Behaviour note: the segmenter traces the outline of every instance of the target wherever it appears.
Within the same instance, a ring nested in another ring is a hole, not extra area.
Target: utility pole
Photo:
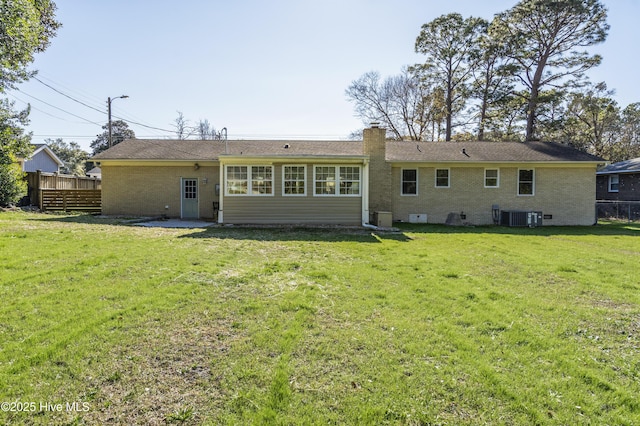
[[[112,143],[112,124],[111,105],[112,101],[116,99],[123,98],[127,98],[130,96],[126,95],[122,95],[114,98],[108,97],[108,148],[111,148],[113,144]]]

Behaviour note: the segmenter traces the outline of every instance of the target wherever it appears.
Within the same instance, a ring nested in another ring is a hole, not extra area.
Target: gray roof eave
[[[599,171],[595,173],[598,175],[603,175],[622,174],[629,174],[640,173],[640,170],[609,170],[607,171]]]

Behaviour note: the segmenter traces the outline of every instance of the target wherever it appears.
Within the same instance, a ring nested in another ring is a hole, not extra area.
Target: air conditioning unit
[[[384,228],[390,228],[392,225],[392,212],[385,212],[379,211],[381,212],[374,212],[374,222],[375,226],[376,226]]]
[[[501,225],[513,227],[537,227],[542,225],[543,214],[539,211],[526,211],[504,210],[501,213]]]

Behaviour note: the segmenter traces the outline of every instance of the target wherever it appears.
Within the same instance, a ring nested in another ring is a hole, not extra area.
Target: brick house
[[[640,158],[633,159],[611,164],[597,171],[596,186],[597,195],[596,196],[598,200],[635,201],[640,201]]]
[[[359,224],[373,223],[378,214],[392,217],[394,221],[445,223],[451,214],[459,215],[467,224],[493,224],[496,211],[534,211],[544,215],[544,225],[590,225],[595,223],[595,170],[603,160],[563,145],[553,143],[443,142],[424,142],[386,141],[386,130],[374,126],[364,130],[363,141],[211,141],[127,140],[92,158],[101,164],[103,214],[215,219],[220,223]]]

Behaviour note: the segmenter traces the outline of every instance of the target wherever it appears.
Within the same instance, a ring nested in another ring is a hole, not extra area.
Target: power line
[[[59,90],[64,90],[73,94],[80,99],[84,99],[88,103],[92,104],[95,106],[102,106],[103,102],[102,98],[78,89],[71,88],[61,83],[50,78],[39,69],[37,76],[42,79],[51,84],[60,88]]]
[[[65,93],[42,81],[36,77],[32,77],[37,81],[43,85],[73,101],[78,103],[93,110],[97,111],[101,113],[105,113],[105,111],[94,107],[83,102]],[[165,132],[175,133],[175,130],[162,129],[162,128],[151,126],[141,123],[122,117],[112,114],[112,117],[122,120],[129,123],[133,124],[150,129],[157,130]]]
[[[129,123],[141,126],[147,128],[155,130],[159,130],[165,132],[175,133],[175,130],[169,130],[151,126],[136,122],[125,118],[119,117],[115,115],[112,114],[112,117],[120,119]]]
[[[32,109],[40,112],[53,118],[68,122],[69,121],[61,117],[56,116],[36,107],[31,105],[30,103],[16,96],[12,93],[8,93],[8,95],[21,102],[27,105]]]
[[[59,138],[64,138],[85,139],[93,139],[97,136],[93,136],[73,135],[69,135],[49,134],[35,134],[32,136],[36,137]]]
[[[98,123],[77,115],[58,107],[40,99],[25,92],[18,88],[16,88],[16,90],[29,97],[45,104],[51,107],[73,116],[87,122],[95,125],[102,126],[102,124]]]
[[[105,111],[95,107],[77,99],[73,96],[69,95],[36,77],[32,77],[39,83],[61,95],[77,103],[100,113],[105,113]],[[112,117],[122,120],[128,123],[149,129],[169,133],[175,133],[175,129],[166,129],[141,123],[118,115],[112,114]],[[102,126],[102,124],[84,118],[37,98],[19,89],[16,90],[36,100],[61,111],[95,125]],[[52,115],[40,110],[38,110],[48,115]],[[56,84],[52,79],[47,79]],[[53,116],[55,118],[59,118],[54,116]]]
[[[105,111],[94,107],[76,99],[71,96],[66,94],[50,85],[46,83],[45,83],[36,77],[32,77],[36,80],[45,86],[66,97],[71,100],[91,109],[99,112],[104,114],[106,112]]]

